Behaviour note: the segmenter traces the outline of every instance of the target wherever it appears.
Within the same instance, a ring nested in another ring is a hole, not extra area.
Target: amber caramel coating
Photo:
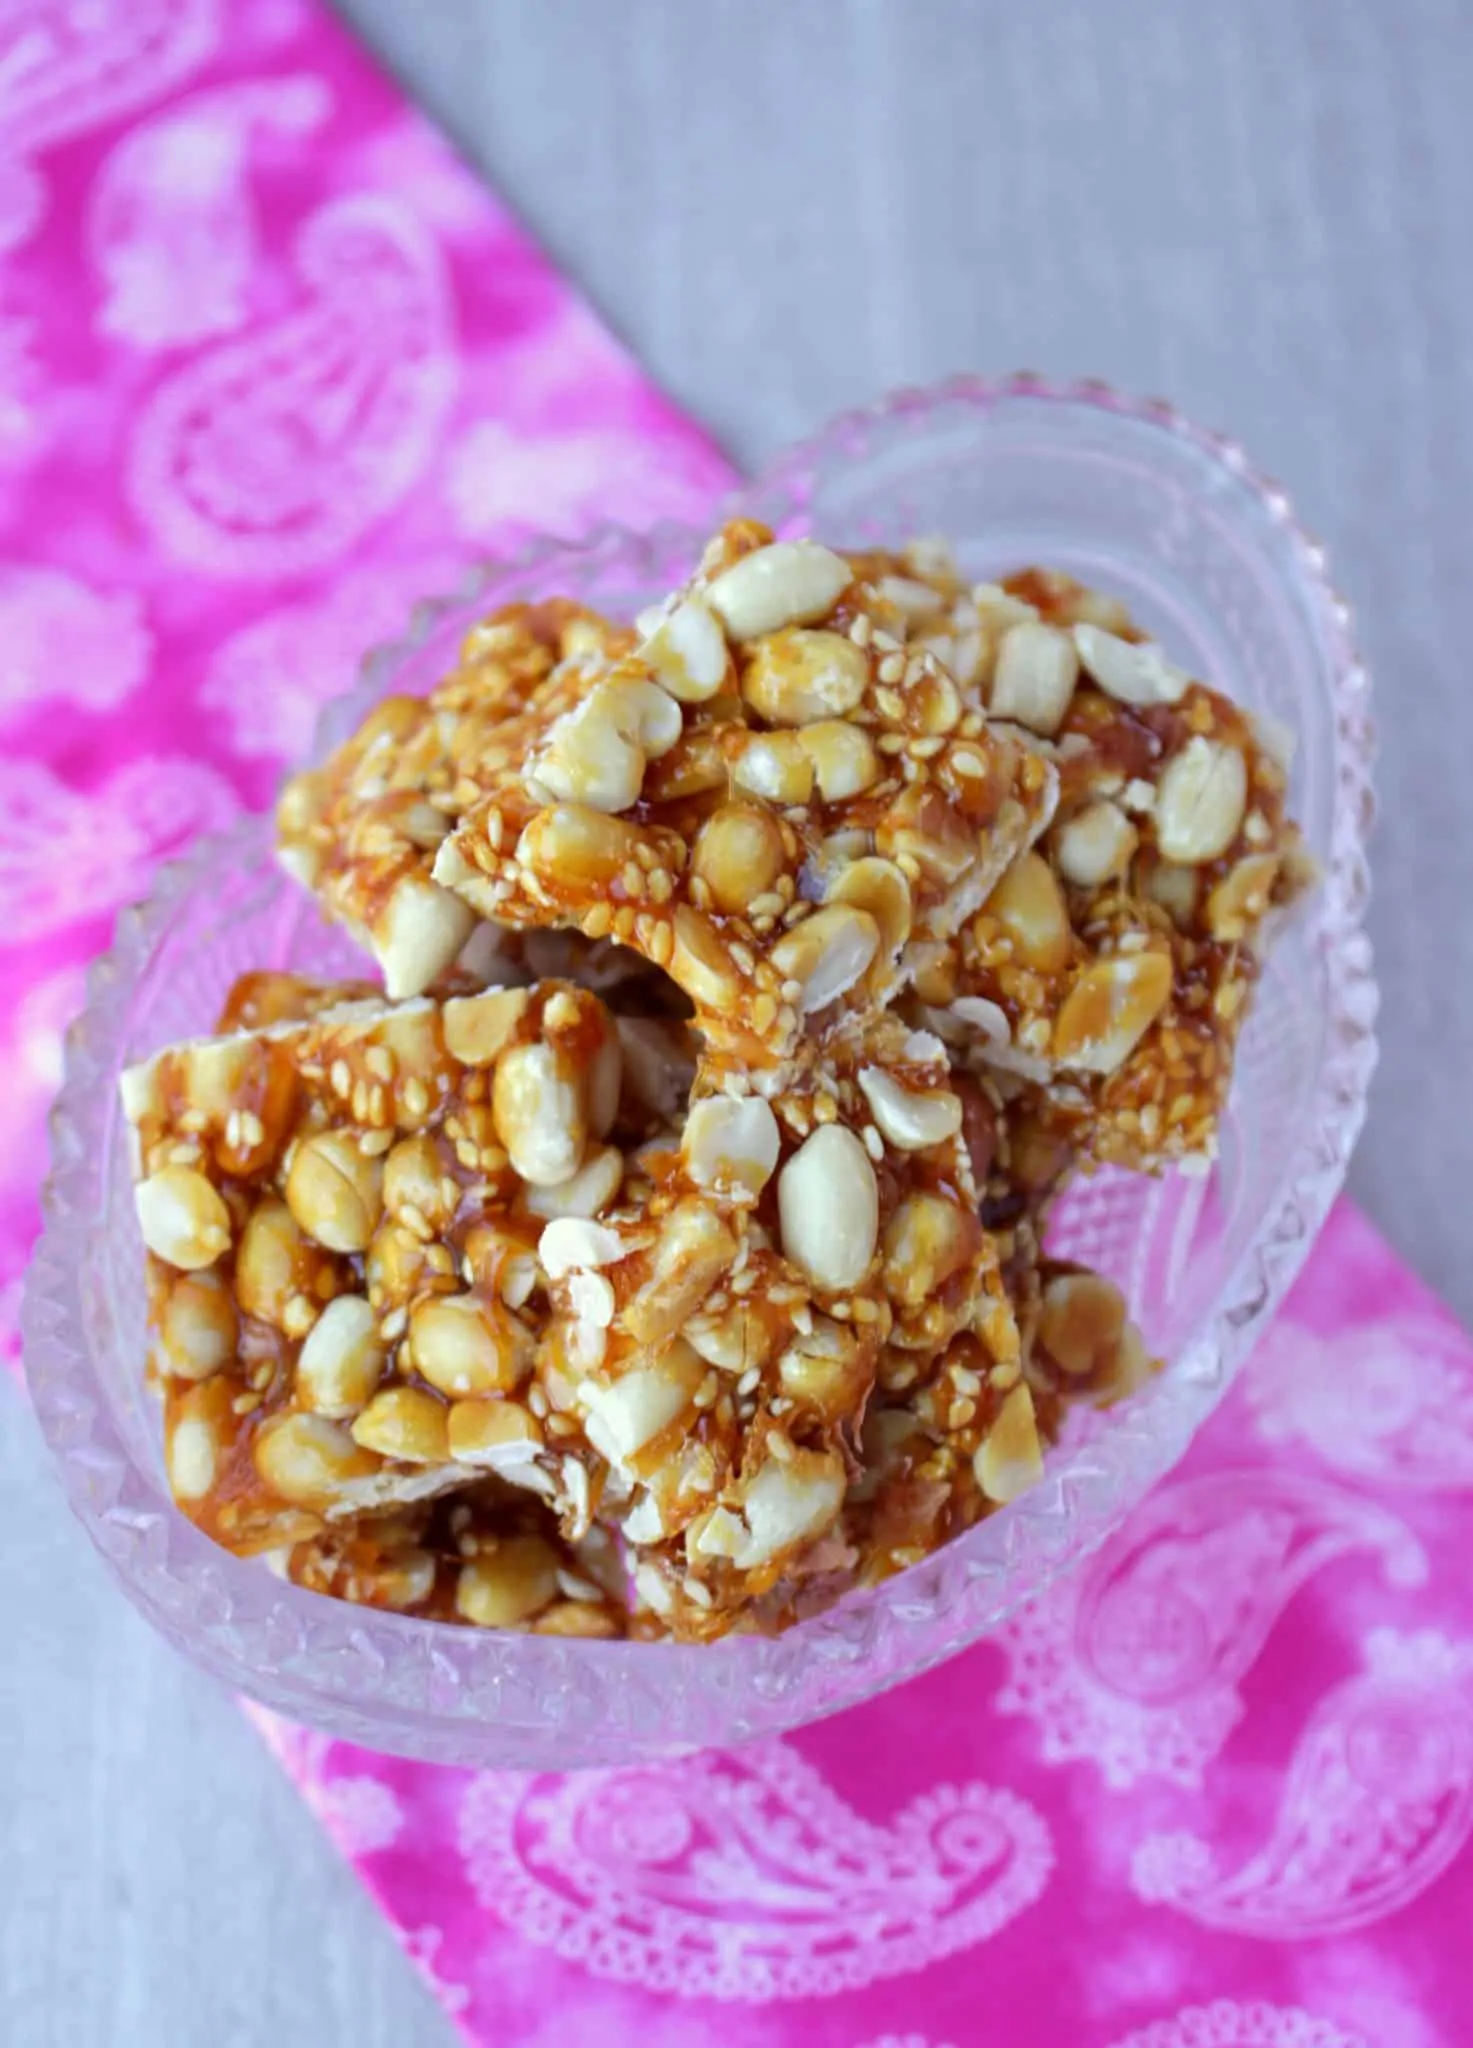
[[[784,1058],[848,1017],[886,1005],[931,941],[949,936],[1051,814],[1057,780],[1051,765],[1015,736],[990,729],[929,654],[908,655],[877,620],[891,614],[840,558],[812,543],[775,544],[762,527],[731,526],[713,542],[692,585],[652,618],[637,646],[581,621],[573,654],[544,627],[540,673],[522,619],[496,618],[471,636],[462,664],[424,705],[396,698],[380,708],[325,769],[289,784],[278,815],[285,858],[335,913],[369,936],[395,994],[415,993],[439,972],[478,914],[503,928],[569,927],[594,940],[612,937],[670,975],[692,1002],[704,1035],[745,1065]],[[485,683],[487,643],[517,650],[517,683]],[[741,576],[770,569],[759,614],[742,601]]]
[[[862,1417],[882,1358],[927,1362],[964,1333],[988,1362],[1017,1361],[1018,1339],[994,1237],[981,1224],[975,1112],[953,1086],[941,1043],[888,1017],[812,1057],[747,1079],[702,1053],[677,1120],[650,1084],[651,1064],[686,1059],[690,1036],[680,1019],[618,1019],[590,992],[554,982],[388,1007],[374,999],[335,1003],[321,986],[255,976],[226,1013],[271,1015],[271,1025],[164,1051],[125,1079],[156,1334],[151,1367],[164,1396],[168,1468],[176,1499],[217,1540],[243,1553],[291,1549],[313,1584],[440,1613],[418,1586],[426,1564],[376,1590],[377,1521],[475,1495],[489,1477],[548,1502],[567,1542],[585,1543],[596,1521],[622,1535],[644,1606],[686,1635],[718,1634],[828,1542],[856,1463]]]
[[[165,1394],[167,1456],[176,1497],[211,1534],[237,1550],[274,1548],[342,1518],[406,1505],[476,1480],[494,1461],[458,1453],[457,1407],[513,1392],[529,1374],[538,1332],[521,1314],[545,1214],[603,1154],[615,1121],[642,1133],[649,1112],[624,1090],[617,1024],[591,993],[551,983],[388,1008],[375,1000],[328,1007],[305,1019],[168,1050],[125,1076],[124,1099],[136,1149],[137,1191],[157,1336],[150,1364]]]
[[[324,1594],[471,1626],[709,1641],[736,1628],[779,1628],[921,1559],[1032,1485],[1073,1409],[1131,1395],[1154,1367],[1112,1283],[1047,1255],[1049,1211],[1074,1172],[1104,1163],[1145,1170],[1211,1158],[1239,1032],[1273,923],[1309,880],[1278,742],[1220,693],[1171,665],[1113,599],[1048,569],[972,584],[938,542],[848,556],[741,521],[721,529],[684,587],[628,628],[559,600],[509,607],[478,626],[427,699],[388,698],[323,766],[288,783],[277,814],[283,863],[367,946],[387,986],[257,973],[233,990],[216,1039],[172,1048],[125,1076],[172,1490],[213,1538]]]
[[[916,565],[894,556],[869,561],[877,589],[906,596],[908,642],[958,660],[994,715],[1022,723],[1059,773],[1058,803],[1045,837],[1017,858],[979,911],[916,972],[913,1014],[944,1035],[960,1057],[1025,1083],[1036,1117],[1086,1161],[1144,1170],[1212,1156],[1236,1044],[1273,917],[1301,894],[1313,872],[1286,806],[1287,772],[1276,743],[1231,701],[1164,661],[1115,602],[1056,572],[1031,570],[970,590],[935,554]]]
[[[567,600],[507,606],[471,631],[456,666],[426,699],[398,695],[384,699],[324,767],[291,777],[283,791],[276,814],[282,862],[293,876],[316,893],[329,915],[359,937],[381,969],[391,998],[419,995],[451,965],[475,927],[475,915],[431,881],[434,856],[464,805],[505,761],[505,736],[534,695],[571,702],[601,662],[628,649],[632,633]]]

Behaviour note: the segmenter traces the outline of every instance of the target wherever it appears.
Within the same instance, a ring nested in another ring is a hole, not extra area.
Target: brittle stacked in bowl
[[[249,976],[212,1039],[169,1049],[125,1076],[174,1497],[217,1540],[324,1592],[474,1625],[709,1639],[737,1627],[774,1627],[921,1557],[1032,1482],[1070,1404],[1130,1392],[1151,1365],[1111,1283],[1044,1255],[1048,1208],[1072,1171],[1103,1161],[1145,1169],[1209,1156],[1265,921],[1306,879],[1279,760],[1241,712],[1169,666],[1107,599],[1044,571],[968,588],[942,551],[848,556],[741,521],[715,536],[690,583],[630,629],[560,601],[510,607],[471,633],[456,669],[424,699],[389,698],[324,766],[289,782],[278,810],[283,862],[373,955],[386,989]]]

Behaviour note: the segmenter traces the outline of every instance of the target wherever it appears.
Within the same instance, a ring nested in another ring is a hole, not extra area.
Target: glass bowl
[[[729,1638],[711,1647],[623,1644],[477,1632],[330,1601],[222,1552],[172,1507],[164,1484],[156,1407],[141,1385],[146,1309],[116,1086],[120,1069],[163,1042],[208,1028],[231,978],[246,966],[361,971],[361,959],[272,864],[270,826],[257,818],[160,873],[150,900],[121,919],[113,952],[94,967],[52,1123],[53,1163],[24,1312],[26,1366],[38,1416],[74,1509],[138,1609],[199,1665],[282,1713],[376,1748],[465,1765],[535,1767],[622,1763],[791,1728],[878,1694],[985,1634],[1103,1539],[1178,1456],[1217,1402],[1303,1260],[1345,1173],[1373,1060],[1374,995],[1362,920],[1368,816],[1366,682],[1318,549],[1236,447],[1191,427],[1165,405],[1132,403],[1094,385],[1060,389],[1024,377],[996,385],[967,379],[841,417],[737,495],[732,509],[845,546],[944,532],[974,576],[1042,560],[1118,592],[1174,658],[1298,734],[1293,800],[1325,879],[1280,937],[1244,1038],[1219,1161],[1210,1179],[1098,1177],[1070,1196],[1057,1227],[1060,1246],[1115,1276],[1168,1369],[1146,1392],[1054,1450],[1038,1487],[922,1564],[776,1639]],[[324,716],[318,748],[333,746],[381,693],[429,688],[475,616],[505,601],[559,592],[627,616],[687,574],[700,537],[666,528],[642,536],[612,530],[479,567],[455,596],[418,607],[401,642],[372,656],[357,690]]]

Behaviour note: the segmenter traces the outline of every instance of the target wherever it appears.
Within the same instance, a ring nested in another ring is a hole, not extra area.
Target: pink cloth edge
[[[1464,2039],[1459,1934],[1470,1904],[1473,1759],[1466,1725],[1473,1614],[1449,1564],[1468,1535],[1473,1472],[1473,1357],[1465,1338],[1355,1212],[1339,1206],[1269,1341],[1186,1461],[1085,1568],[1000,1635],[896,1694],[794,1736],[657,1770],[558,1777],[436,1771],[332,1743],[251,1711],[446,2009],[471,2042],[782,2040],[937,2048],[978,2038],[977,1985],[987,1985],[987,2030],[1110,2048],[1385,2043],[1430,2048]],[[81,968],[157,861],[236,805],[262,802],[317,698],[347,682],[358,654],[471,553],[514,545],[533,525],[582,529],[615,481],[623,517],[698,516],[730,474],[707,440],[653,390],[495,201],[328,18],[298,0],[248,0],[225,16],[222,0],[110,0],[77,17],[55,0],[26,0],[0,31],[0,69],[12,82],[0,127],[0,637],[12,654],[0,691],[9,744],[0,763],[0,987],[10,1063],[0,1184],[0,1325],[9,1349],[62,1026],[79,1001]]]

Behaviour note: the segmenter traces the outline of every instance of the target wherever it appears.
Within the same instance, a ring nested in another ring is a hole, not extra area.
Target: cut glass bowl
[[[974,578],[1034,562],[1056,565],[1121,596],[1173,658],[1297,735],[1292,799],[1324,878],[1278,939],[1244,1037],[1218,1163],[1210,1179],[1097,1177],[1066,1198],[1054,1238],[1060,1249],[1114,1276],[1167,1369],[1144,1393],[1056,1448],[1038,1487],[922,1564],[777,1638],[733,1637],[711,1646],[615,1643],[480,1632],[335,1602],[219,1550],[170,1504],[163,1476],[158,1409],[142,1385],[146,1299],[116,1086],[120,1068],[167,1041],[209,1029],[230,981],[246,967],[361,972],[361,958],[272,863],[270,824],[257,818],[160,873],[150,900],[121,920],[113,952],[94,968],[53,1119],[53,1163],[24,1312],[26,1366],[37,1412],[73,1507],[135,1606],[196,1663],[280,1712],[370,1746],[458,1764],[547,1768],[622,1763],[791,1728],[878,1694],[987,1633],[1101,1541],[1174,1461],[1215,1406],[1298,1269],[1343,1179],[1373,1061],[1374,992],[1363,931],[1369,742],[1365,682],[1320,551],[1234,445],[1198,431],[1165,406],[1023,378],[905,393],[834,422],[737,495],[732,509],[844,547],[944,533]],[[641,536],[614,530],[479,567],[455,596],[419,606],[402,641],[372,656],[355,691],[324,716],[318,752],[333,746],[385,691],[425,691],[446,670],[471,620],[508,600],[561,593],[627,617],[688,574],[701,536],[668,528]]]

